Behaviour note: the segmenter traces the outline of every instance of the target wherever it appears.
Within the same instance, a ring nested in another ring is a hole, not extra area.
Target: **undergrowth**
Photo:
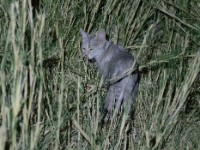
[[[173,1],[157,0],[148,1],[144,0],[128,0],[124,1],[116,0],[107,1],[97,0],[90,1],[74,0],[59,0],[55,1],[49,0],[34,1],[28,0],[0,0],[0,59],[1,63],[0,74],[0,149],[129,149],[200,149],[200,72],[200,42],[200,2],[196,0],[177,0]],[[100,122],[103,114],[102,110],[106,89],[102,86],[96,66],[84,61],[80,49],[80,28],[92,33],[101,28],[105,29],[109,40],[121,45],[135,56],[141,77],[137,97],[132,109],[133,113],[128,119],[121,113],[112,122],[101,127]]]

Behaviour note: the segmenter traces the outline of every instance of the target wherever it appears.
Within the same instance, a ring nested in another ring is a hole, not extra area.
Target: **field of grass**
[[[126,150],[131,149],[186,149],[191,150],[200,149],[200,43],[200,0],[123,0],[112,0],[108,1],[100,0],[42,0],[38,3],[31,4],[31,0],[0,0],[0,149],[73,149],[77,150],[90,149],[122,149]],[[129,52],[135,56],[141,75],[138,93],[130,118],[124,117],[122,112],[109,123],[101,127],[100,123],[101,119],[106,89],[102,86],[96,65],[84,62],[80,48],[81,37],[79,31],[80,27],[91,34],[99,29],[105,29],[109,40],[119,44],[126,48]]]

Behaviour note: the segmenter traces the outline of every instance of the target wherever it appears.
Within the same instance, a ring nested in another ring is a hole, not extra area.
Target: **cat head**
[[[80,28],[80,32],[82,37],[81,47],[83,55],[86,59],[90,60],[94,59],[94,57],[92,57],[96,55],[90,55],[91,52],[95,53],[94,50],[99,50],[103,49],[103,47],[106,41],[106,34],[104,30],[100,30],[95,34],[93,34],[91,35],[85,32],[81,29]],[[97,51],[96,53],[98,53]]]

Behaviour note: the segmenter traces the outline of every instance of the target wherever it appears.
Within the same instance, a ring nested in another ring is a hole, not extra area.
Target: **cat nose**
[[[82,53],[83,57],[86,57],[87,56],[86,51],[83,50]]]

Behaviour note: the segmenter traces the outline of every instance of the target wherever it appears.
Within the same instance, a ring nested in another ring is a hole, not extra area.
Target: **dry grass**
[[[63,0],[53,1],[42,0],[35,13],[31,11],[31,0],[11,1],[1,0],[0,7],[0,58],[1,62],[0,75],[0,149],[128,149],[199,149],[200,131],[200,82],[199,78],[200,64],[199,37],[200,20],[199,11],[200,4],[197,0],[191,1],[183,1],[179,0],[173,1],[155,0],[150,2],[142,0],[133,0],[121,1],[117,0],[107,1],[61,1]],[[105,90],[99,78],[96,66],[83,61],[80,49],[80,39],[79,28],[83,28],[89,32],[94,32],[101,28],[105,29],[111,41],[122,45],[135,56],[141,75],[141,79],[137,98],[133,109],[133,115],[128,118],[122,113],[101,129],[100,123]]]

